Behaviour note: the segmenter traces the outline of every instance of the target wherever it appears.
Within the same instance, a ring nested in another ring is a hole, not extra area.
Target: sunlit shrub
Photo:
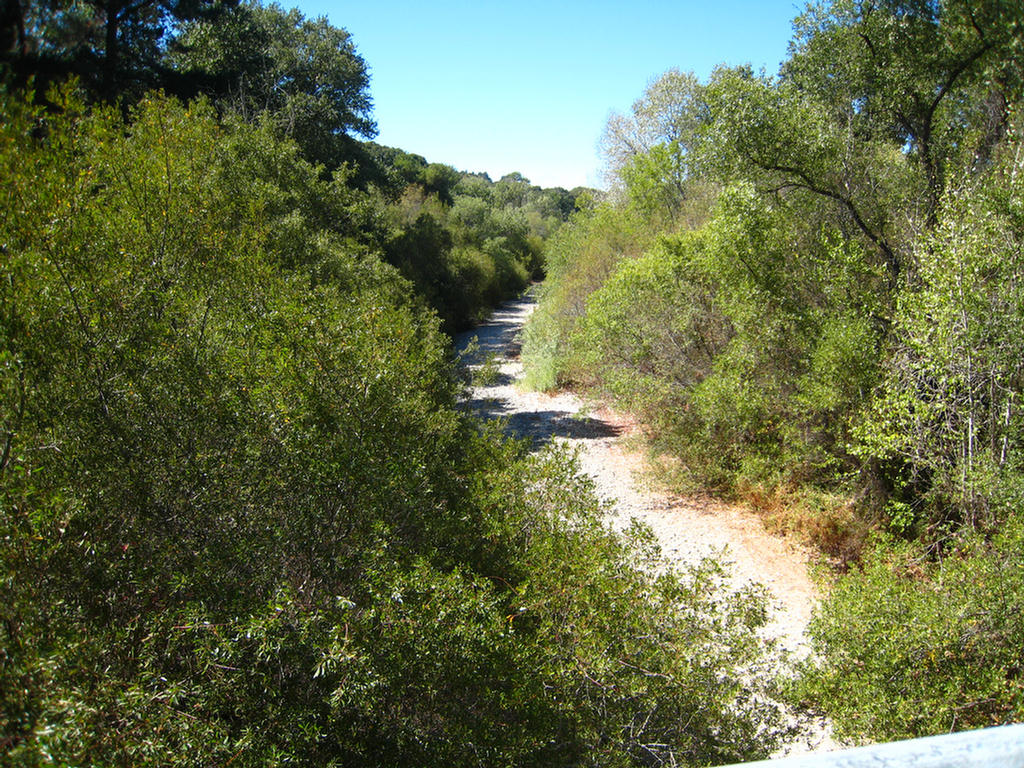
[[[819,660],[807,666],[797,694],[832,716],[838,736],[873,741],[902,739],[1020,721],[1024,716],[1024,690],[1020,651],[1024,641],[1024,528],[1017,514],[1003,532],[990,541],[970,534],[956,543],[939,563],[930,563],[927,554],[907,545],[881,547],[858,569],[841,578],[810,627]]]

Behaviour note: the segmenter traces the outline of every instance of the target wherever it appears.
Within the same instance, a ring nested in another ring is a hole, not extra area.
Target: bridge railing
[[[966,768],[975,766],[997,768],[1024,768],[1024,724],[982,729],[904,741],[886,743],[824,753],[811,753],[741,764],[743,768]]]

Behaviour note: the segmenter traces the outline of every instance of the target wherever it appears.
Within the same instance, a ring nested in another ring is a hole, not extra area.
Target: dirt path
[[[490,322],[456,339],[460,350],[476,335],[480,349],[467,362],[481,364],[492,352],[501,368],[493,385],[473,389],[470,406],[483,416],[507,418],[509,431],[531,439],[536,448],[556,439],[579,447],[581,467],[594,478],[599,495],[613,501],[613,526],[625,527],[634,517],[648,524],[655,532],[666,558],[678,562],[694,562],[706,555],[720,553],[733,563],[733,579],[738,585],[750,581],[766,586],[774,603],[773,619],[766,631],[789,650],[801,655],[807,651],[804,632],[819,594],[807,574],[808,554],[791,542],[767,532],[761,520],[750,511],[718,502],[676,496],[650,486],[645,480],[643,457],[625,446],[623,439],[637,428],[629,419],[604,408],[591,411],[592,406],[568,391],[552,395],[525,391],[516,385],[523,372],[519,357],[518,332],[535,306],[531,298],[506,303],[492,317]]]

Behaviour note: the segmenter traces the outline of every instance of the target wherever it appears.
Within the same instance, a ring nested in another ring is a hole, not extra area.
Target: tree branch
[[[796,188],[802,188],[819,195],[835,200],[845,207],[858,227],[883,254],[887,267],[893,280],[899,277],[900,271],[899,260],[883,236],[873,230],[864,220],[853,201],[839,193],[814,183],[804,171],[793,167],[775,164],[762,164],[754,162],[765,170],[788,174],[798,178],[800,182],[791,182],[785,186]]]

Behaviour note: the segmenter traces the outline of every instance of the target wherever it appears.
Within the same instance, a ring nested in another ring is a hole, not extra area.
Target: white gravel
[[[774,607],[765,635],[776,638],[782,647],[800,657],[810,652],[804,632],[820,594],[808,575],[809,553],[785,538],[769,533],[758,516],[749,510],[712,500],[674,495],[650,484],[642,455],[624,444],[624,438],[637,428],[630,419],[607,408],[587,402],[571,392],[548,394],[523,390],[518,383],[524,373],[519,358],[519,332],[536,303],[528,297],[502,305],[488,323],[457,337],[456,345],[461,351],[476,336],[480,349],[465,360],[476,368],[488,359],[500,366],[494,385],[472,388],[469,405],[482,416],[507,418],[509,432],[531,439],[538,449],[549,441],[561,441],[578,448],[581,468],[593,478],[599,495],[612,502],[610,525],[624,529],[634,517],[652,527],[666,559],[678,563],[696,562],[707,555],[721,555],[732,564],[733,581],[737,586],[751,581],[767,588]],[[826,729],[819,729],[803,743],[791,746],[793,752],[834,748]]]

